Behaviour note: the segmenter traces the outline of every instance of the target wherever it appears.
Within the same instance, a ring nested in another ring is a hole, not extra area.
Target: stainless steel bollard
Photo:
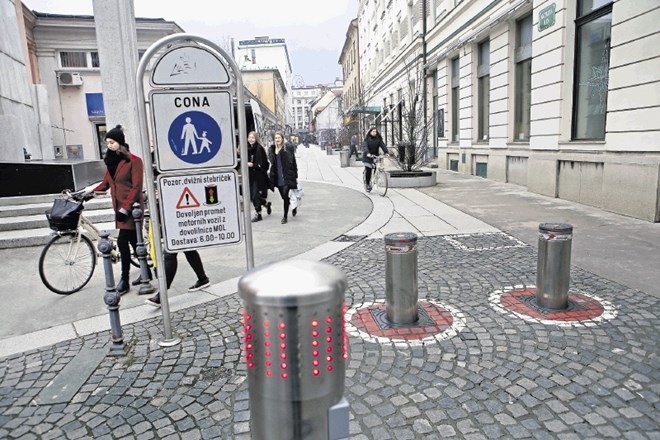
[[[389,321],[396,324],[411,324],[418,321],[418,294],[417,271],[417,235],[413,233],[391,233],[384,236],[386,255],[386,314]]]
[[[350,152],[347,150],[344,150],[340,151],[340,167],[342,168],[351,166],[350,165]]]
[[[328,155],[332,155],[333,153],[333,149],[331,145],[327,145],[326,148],[326,154]]]
[[[536,295],[536,301],[539,306],[550,309],[568,309],[568,294],[570,279],[570,263],[573,225],[565,224],[543,223],[539,225]]]
[[[111,330],[111,340],[112,344],[108,356],[125,356],[127,348],[123,338],[123,334],[120,321],[119,311],[120,295],[116,292],[111,257],[113,242],[109,239],[110,233],[103,230],[100,234],[101,238],[98,243],[97,248],[102,254],[105,277],[105,286],[104,303],[108,306]]]
[[[286,261],[255,268],[240,279],[238,285],[239,293],[244,302],[244,350],[247,367],[251,418],[250,423],[252,439],[286,440],[303,439],[333,440],[348,437],[348,415],[347,404],[343,398],[347,349],[347,337],[344,326],[344,295],[347,285],[346,277],[340,270],[326,263],[307,261]]]

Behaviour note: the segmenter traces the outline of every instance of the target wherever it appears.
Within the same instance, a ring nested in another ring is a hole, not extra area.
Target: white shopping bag
[[[294,189],[290,190],[289,194],[290,202],[290,207],[293,209],[299,207],[301,203],[301,200],[304,194],[304,192],[300,184],[298,182],[298,185],[296,189]]]

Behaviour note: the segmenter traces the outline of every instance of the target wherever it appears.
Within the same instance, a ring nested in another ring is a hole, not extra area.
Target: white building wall
[[[0,5],[0,14],[2,26],[0,42],[0,134],[0,161],[24,162],[23,146],[35,159],[42,158],[41,151],[38,109],[34,104],[33,93],[36,98],[36,91],[29,81],[29,74],[21,39],[18,12],[22,6],[19,0],[1,0]]]
[[[492,2],[476,0],[456,6],[449,0],[447,12],[429,32],[428,45],[438,54],[431,67],[436,69],[438,106],[445,109],[445,137],[437,140],[440,151],[438,165],[448,169],[451,161],[459,160],[459,171],[474,174],[476,162],[487,161],[488,178],[525,185],[532,192],[564,198],[653,221],[660,220],[660,63],[660,36],[657,32],[660,12],[655,1],[618,0],[613,2],[605,138],[600,141],[577,141],[572,139],[576,37],[576,1],[502,1],[485,11]],[[516,20],[530,11],[533,15],[530,140],[522,143],[514,134]],[[490,38],[490,113],[488,146],[476,142],[477,104],[476,52],[478,42]],[[460,143],[451,143],[450,59],[457,54],[460,58]],[[544,31],[539,31],[539,11],[555,4],[555,23]],[[470,19],[474,25],[464,26]]]

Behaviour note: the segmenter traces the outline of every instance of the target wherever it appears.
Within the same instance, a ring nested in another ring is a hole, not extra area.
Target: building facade
[[[292,90],[292,107],[293,123],[292,127],[294,132],[301,133],[308,132],[310,128],[310,104],[319,97],[322,91],[322,87],[318,86],[304,86],[302,87],[294,87]]]
[[[361,71],[372,104],[390,103],[409,75],[399,65],[421,65],[425,79],[425,105],[433,125],[428,145],[436,154],[439,167],[524,186],[532,192],[574,201],[650,221],[660,221],[660,90],[660,34],[656,32],[660,13],[654,0],[451,0],[386,2],[361,0],[359,12]]]
[[[233,56],[242,73],[244,78],[248,77],[247,72],[263,70],[278,70],[281,79],[284,85],[284,97],[285,101],[283,107],[285,113],[282,121],[282,125],[289,125],[293,124],[293,117],[291,112],[292,106],[292,71],[290,59],[285,40],[281,38],[271,38],[267,36],[260,36],[250,40],[243,40],[239,41],[233,45]]]
[[[32,43],[28,46],[33,71],[32,78],[44,85],[47,96],[47,111],[50,120],[52,151],[44,150],[42,159],[70,159],[74,160],[99,159],[105,150],[104,138],[106,127],[101,80],[101,68],[98,54],[94,16],[82,16],[47,14],[24,9],[27,40]],[[138,57],[154,42],[167,35],[183,31],[176,23],[158,19],[136,18]]]
[[[277,130],[286,125],[287,107],[286,109],[287,94],[285,84],[278,69],[264,69],[255,70],[243,70],[241,74],[243,81],[243,85],[259,99],[268,109],[274,113],[277,123]]]
[[[362,132],[363,130],[359,123],[359,113],[350,110],[355,110],[362,105],[362,88],[360,83],[359,54],[359,42],[358,21],[357,18],[351,21],[346,33],[346,39],[338,61],[342,68],[344,83],[342,102],[344,118],[344,125],[349,133]]]

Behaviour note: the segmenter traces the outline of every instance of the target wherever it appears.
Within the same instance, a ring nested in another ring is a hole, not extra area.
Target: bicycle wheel
[[[84,287],[92,277],[96,264],[96,252],[90,239],[84,235],[80,236],[79,242],[75,233],[54,236],[45,246],[39,260],[39,275],[44,285],[50,290],[58,294],[68,295],[78,291]]]
[[[373,187],[376,191],[376,193],[383,197],[386,195],[388,188],[388,181],[386,172],[382,170],[378,169],[375,173],[373,177]]]

